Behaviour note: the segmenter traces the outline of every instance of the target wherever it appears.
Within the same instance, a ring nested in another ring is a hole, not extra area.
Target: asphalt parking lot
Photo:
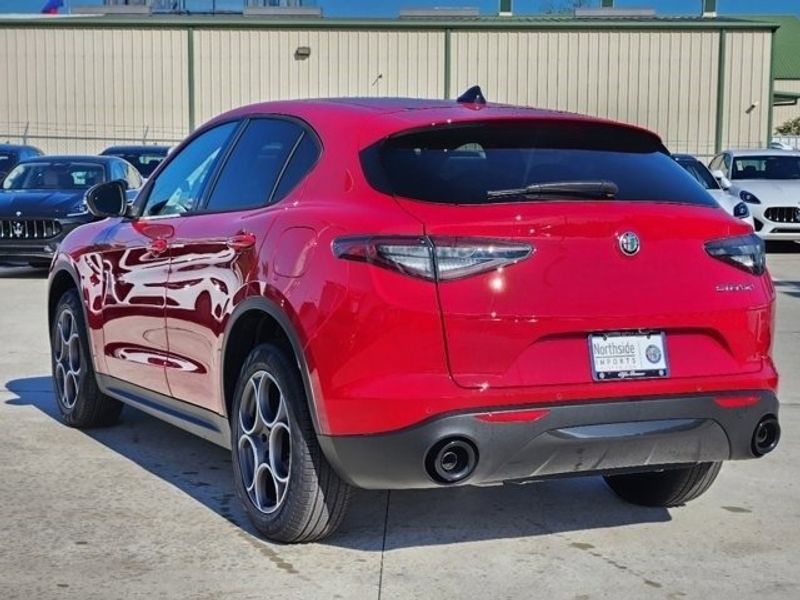
[[[127,407],[116,428],[83,432],[67,428],[58,421],[49,375],[49,353],[45,315],[46,277],[25,269],[0,269],[0,598],[171,598],[429,598],[490,596],[494,598],[798,598],[800,594],[796,557],[800,554],[800,441],[800,253],[788,247],[768,257],[778,291],[778,318],[775,353],[781,374],[783,440],[777,451],[763,460],[727,464],[711,491],[686,507],[668,510],[631,507],[615,498],[599,477],[441,491],[359,492],[347,519],[337,534],[320,544],[288,547],[267,543],[256,537],[233,493],[230,459],[226,451]]]

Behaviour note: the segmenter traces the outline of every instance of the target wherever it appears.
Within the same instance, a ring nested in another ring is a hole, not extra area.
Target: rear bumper
[[[373,489],[400,489],[436,487],[440,485],[429,475],[425,460],[432,449],[445,438],[459,438],[473,445],[477,455],[477,463],[471,475],[458,483],[475,484],[563,475],[649,469],[666,466],[756,457],[751,446],[755,427],[766,416],[778,417],[778,401],[772,392],[743,393],[638,399],[601,403],[553,406],[513,411],[453,414],[437,418],[411,428],[389,433],[355,436],[320,436],[320,442],[327,458],[343,479],[358,487]]]

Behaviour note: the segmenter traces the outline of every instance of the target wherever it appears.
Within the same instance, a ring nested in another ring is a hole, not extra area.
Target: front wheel
[[[681,505],[698,497],[707,491],[716,478],[721,468],[721,461],[710,463],[701,463],[689,466],[642,473],[625,474],[605,476],[605,481],[618,496],[631,503],[644,506],[661,507],[672,507]]]
[[[350,487],[338,477],[323,455],[318,443],[299,374],[285,351],[271,344],[262,344],[252,350],[241,370],[231,413],[232,453],[236,491],[246,510],[251,521],[261,534],[274,541],[293,543],[319,540],[332,533],[343,519],[350,496]]]
[[[117,421],[122,409],[122,403],[103,394],[98,387],[90,353],[89,342],[84,320],[81,301],[76,290],[70,290],[61,297],[56,308],[51,334],[51,355],[54,386],[58,408],[65,423],[76,428],[86,428],[111,425]]]

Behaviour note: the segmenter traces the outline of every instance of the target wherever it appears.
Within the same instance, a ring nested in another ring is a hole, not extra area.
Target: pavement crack
[[[592,556],[621,571],[629,573],[640,579],[646,585],[653,588],[661,588],[664,586],[661,583],[648,578],[645,574],[622,563],[606,555],[597,549],[593,544],[582,542],[572,542],[569,536],[562,534],[554,534],[558,537],[570,543],[570,547],[587,553]]]
[[[378,594],[378,600],[381,600],[382,594],[382,587],[384,567],[384,560],[388,528],[389,511],[391,490],[387,490],[386,505],[384,524],[382,543],[380,564]]]

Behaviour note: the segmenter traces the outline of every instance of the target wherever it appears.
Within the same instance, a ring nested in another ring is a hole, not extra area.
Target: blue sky
[[[395,16],[401,7],[440,6],[472,6],[479,7],[482,13],[491,14],[497,12],[498,0],[317,0],[318,5],[322,6],[325,15],[339,17],[388,17]],[[723,14],[751,13],[768,14],[784,14],[791,13],[800,15],[800,0],[718,0],[719,12]],[[615,0],[618,7],[638,7],[645,6],[654,7],[660,14],[696,14],[700,11],[701,0]],[[47,0],[0,0],[0,12],[38,12]],[[539,12],[547,0],[514,0],[514,11],[519,14]],[[241,7],[244,0],[217,0],[218,7]],[[102,0],[65,0],[66,5],[102,4]],[[188,5],[198,8],[211,5],[211,0],[187,0]],[[568,0],[555,0],[556,3],[566,4]]]

